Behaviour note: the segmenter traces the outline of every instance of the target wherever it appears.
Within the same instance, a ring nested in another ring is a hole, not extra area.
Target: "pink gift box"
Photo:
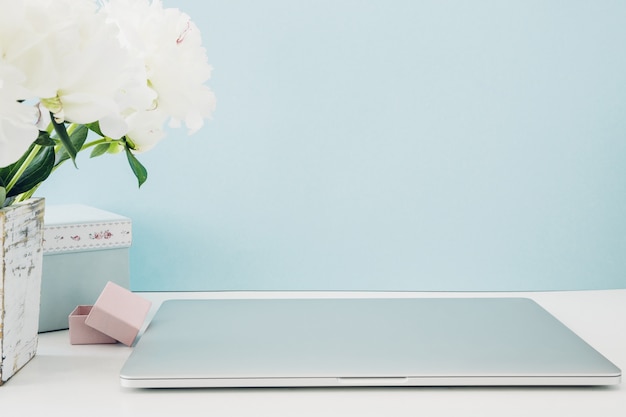
[[[117,343],[117,340],[104,334],[93,328],[86,325],[85,321],[93,306],[81,305],[75,308],[69,316],[69,330],[70,344],[94,344]]]
[[[128,346],[132,345],[151,307],[151,302],[112,282],[108,282],[92,308],[85,321],[86,325],[123,343]]]

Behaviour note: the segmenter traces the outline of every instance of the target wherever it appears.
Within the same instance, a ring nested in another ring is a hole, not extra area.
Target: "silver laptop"
[[[120,374],[122,386],[144,388],[203,387],[422,386],[577,385],[607,385],[620,383],[622,371],[532,300],[521,298],[344,299],[172,300],[164,302],[131,353]]]

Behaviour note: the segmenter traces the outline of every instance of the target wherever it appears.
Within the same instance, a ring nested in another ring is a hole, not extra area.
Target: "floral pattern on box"
[[[119,221],[79,224],[53,225],[55,226],[46,225],[44,229],[44,253],[48,253],[93,250],[119,248],[124,247],[130,247],[132,240],[132,229],[131,220],[126,221]]]

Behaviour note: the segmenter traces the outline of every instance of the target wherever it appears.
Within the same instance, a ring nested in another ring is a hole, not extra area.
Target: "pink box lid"
[[[143,324],[151,306],[151,302],[112,282],[108,282],[93,306],[85,321],[87,325],[123,343],[128,346],[132,345],[137,335]]]

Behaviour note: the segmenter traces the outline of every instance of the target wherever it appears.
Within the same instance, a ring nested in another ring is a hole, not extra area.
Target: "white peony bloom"
[[[165,137],[165,133],[162,127],[167,117],[164,113],[157,110],[149,110],[135,112],[127,118],[129,125],[129,130],[126,136],[131,140],[134,147],[134,152],[145,152],[151,149],[161,140]]]
[[[132,55],[143,60],[148,84],[154,91],[156,96],[149,107],[133,109],[143,114],[133,118],[128,118],[133,112],[126,111],[124,115],[129,123],[129,137],[135,143],[145,142],[140,138],[134,137],[132,132],[146,132],[147,123],[150,118],[156,123],[169,119],[171,125],[177,126],[183,121],[191,134],[202,127],[205,119],[210,117],[215,107],[215,97],[209,88],[203,84],[210,78],[212,68],[208,63],[205,49],[202,47],[200,32],[188,16],[177,9],[163,7],[159,0],[111,0],[103,2],[103,10],[120,28],[122,44],[132,51]],[[154,125],[151,131],[156,132],[162,131],[162,125]],[[139,121],[141,127],[135,128],[131,125]],[[150,113],[156,109],[159,113]],[[160,135],[148,135],[153,138]]]
[[[100,127],[102,132],[107,136],[111,138],[118,139],[126,135],[133,128],[128,124],[133,120],[128,118],[135,112],[154,108],[156,104],[157,95],[155,91],[148,86],[147,77],[143,60],[137,57],[134,61],[133,65],[129,65],[126,72],[127,76],[126,82],[118,91],[115,97],[118,107],[115,112],[110,113],[100,119]]]
[[[215,108],[215,96],[205,84],[211,73],[198,29],[185,14],[176,9],[164,8],[159,0],[0,0],[0,169],[3,177],[12,177],[3,185],[0,208],[29,198],[54,167],[67,158],[53,159],[53,150],[58,156],[63,149],[73,160],[77,152],[95,146],[93,156],[120,151],[144,152],[155,146],[165,135],[165,125],[178,126],[185,124],[191,134],[199,129]],[[74,131],[84,133],[85,125],[98,122],[101,129],[90,129],[100,137],[75,149],[68,141],[67,134]],[[129,153],[128,160],[140,186],[147,178],[145,168]],[[29,157],[24,156],[40,133],[47,138],[48,133],[52,134],[51,138],[34,147]],[[3,169],[22,159],[17,169]],[[56,122],[54,129],[58,137],[53,136],[51,121]],[[20,182],[26,172],[29,180]]]
[[[24,104],[17,101],[28,98],[28,93],[21,85],[26,78],[17,69],[2,62],[0,57],[0,167],[5,167],[19,160],[38,136],[38,130],[36,126],[38,112],[35,107]]]
[[[2,152],[0,162],[12,161],[37,137],[37,128],[44,130],[49,119],[42,118],[35,124],[40,109],[45,117],[51,111],[56,120],[82,124],[98,121],[104,135],[116,139],[128,136],[136,152],[149,150],[164,137],[164,124],[177,127],[184,123],[191,134],[199,129],[215,109],[215,96],[204,83],[210,78],[211,71],[198,29],[188,16],[177,9],[163,7],[160,0],[103,0],[99,9],[96,0],[0,0],[0,55],[5,81],[0,99]],[[40,101],[36,109],[17,102],[24,99]]]
[[[59,120],[81,123],[92,123],[107,114],[117,111],[116,95],[127,78],[126,70],[131,64],[131,58],[127,49],[121,47],[117,38],[118,30],[115,25],[105,23],[105,17],[97,12],[95,0],[23,0],[19,2],[0,0],[0,49],[6,62],[18,67],[27,77],[24,85]]]

